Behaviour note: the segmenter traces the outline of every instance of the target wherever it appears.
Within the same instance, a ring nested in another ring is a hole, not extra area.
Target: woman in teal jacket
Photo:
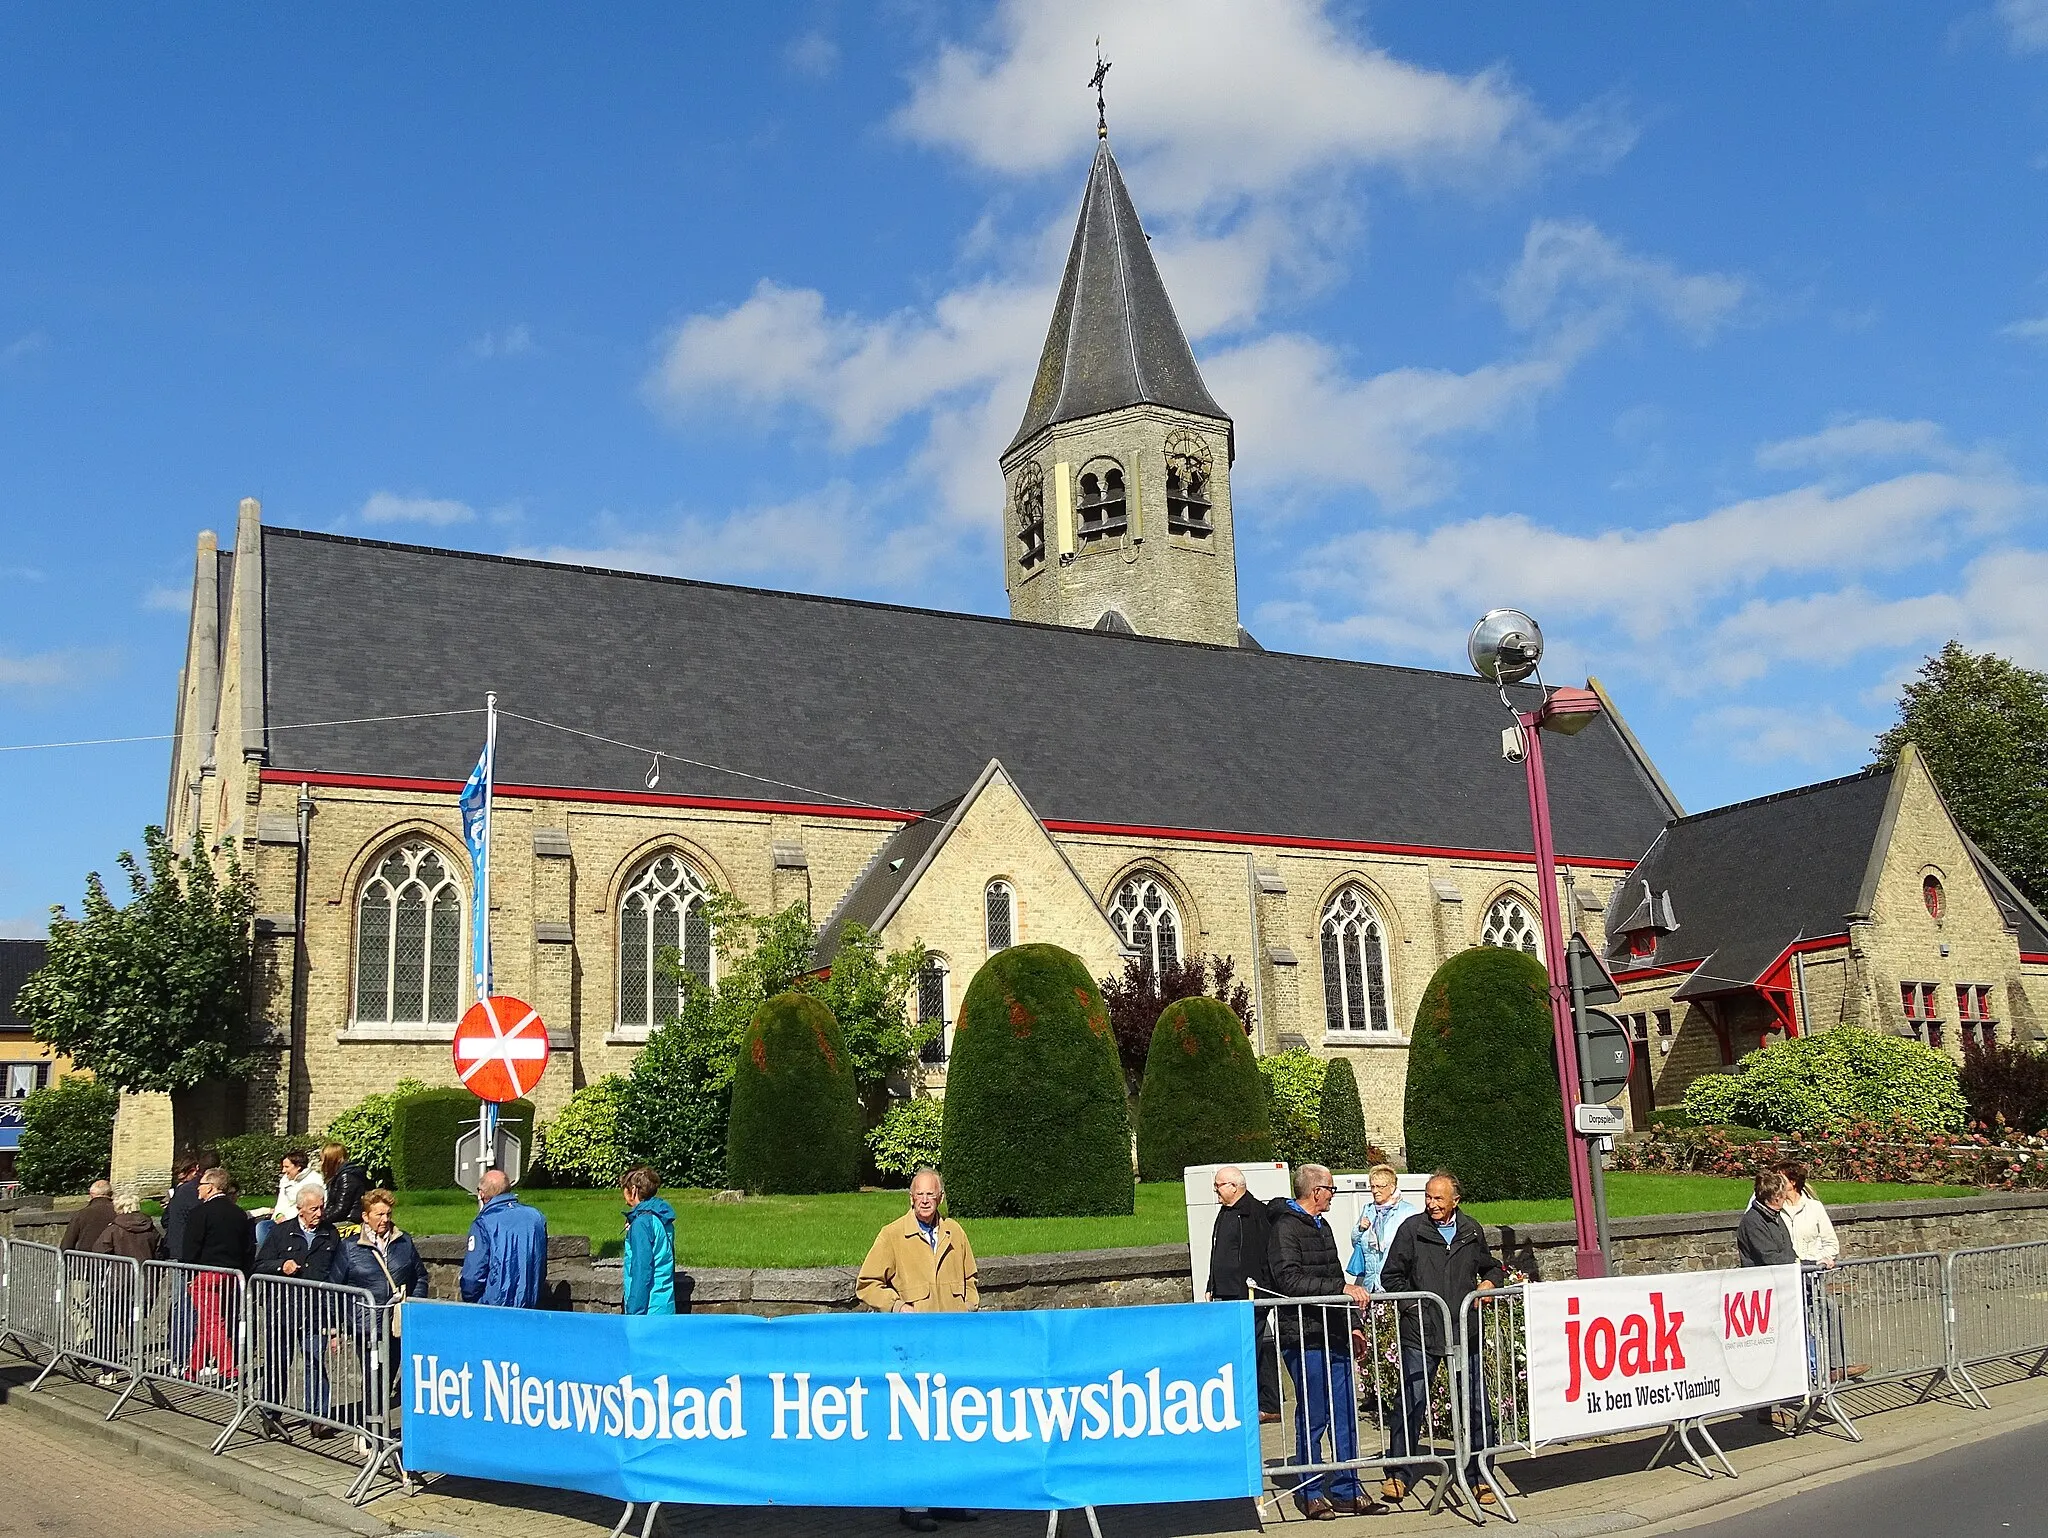
[[[669,1204],[658,1197],[658,1180],[651,1168],[643,1165],[630,1170],[623,1179],[622,1194],[626,1202],[623,1274],[623,1312],[628,1315],[671,1315],[675,1313],[673,1224],[675,1215]]]

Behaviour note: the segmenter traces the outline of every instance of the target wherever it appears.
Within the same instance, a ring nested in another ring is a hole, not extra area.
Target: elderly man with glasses
[[[1345,1277],[1333,1229],[1325,1217],[1336,1191],[1328,1168],[1309,1163],[1294,1171],[1294,1197],[1276,1199],[1268,1205],[1272,1223],[1269,1263],[1274,1291],[1293,1298],[1348,1298],[1331,1304],[1279,1307],[1279,1344],[1297,1395],[1295,1464],[1354,1464],[1358,1456],[1357,1413],[1350,1326],[1352,1305],[1365,1306],[1370,1294]],[[1385,1506],[1363,1492],[1356,1466],[1302,1476],[1293,1493],[1303,1516],[1317,1521],[1382,1512]],[[1326,1461],[1322,1452],[1325,1429],[1329,1431],[1333,1453]]]
[[[1235,1301],[1273,1292],[1269,1264],[1271,1220],[1265,1204],[1249,1194],[1242,1170],[1233,1165],[1217,1169],[1212,1184],[1220,1206],[1213,1226],[1207,1297],[1212,1301]],[[1273,1346],[1270,1314],[1261,1314],[1257,1352],[1258,1399],[1261,1423],[1279,1423],[1281,1404],[1278,1356]]]

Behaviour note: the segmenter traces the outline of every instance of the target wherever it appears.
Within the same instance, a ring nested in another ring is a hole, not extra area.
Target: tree
[[[113,1088],[83,1076],[71,1076],[30,1094],[23,1103],[23,1129],[17,1161],[19,1178],[26,1190],[49,1195],[74,1195],[109,1172],[118,1095]]]
[[[770,998],[792,990],[818,997],[839,1021],[860,1094],[872,1117],[880,1115],[888,1077],[909,1062],[941,1029],[939,1021],[913,1023],[907,1008],[912,984],[926,957],[922,945],[884,954],[878,938],[859,926],[848,926],[827,971],[814,971],[818,931],[802,902],[761,917],[728,892],[712,895],[707,910],[719,962],[715,986],[682,969],[676,949],[665,949],[656,960],[662,979],[680,995],[680,1005],[653,1033],[632,1066],[620,1105],[627,1145],[672,1183],[712,1187],[724,1183],[730,1094],[737,1054],[756,1011]]]
[[[858,1189],[863,1155],[862,1114],[847,1046],[831,1013],[816,996],[789,991],[764,1002],[750,1023],[737,1058],[733,1083],[727,1164],[728,1179],[751,1193],[797,1195]]]
[[[1274,1157],[1264,1086],[1241,1021],[1222,1001],[1198,996],[1178,999],[1165,1008],[1152,1035],[1139,1102],[1138,1159],[1141,1178],[1150,1181],[1179,1181],[1186,1166],[1269,1161]]]
[[[1319,1123],[1319,1161],[1334,1171],[1356,1171],[1364,1169],[1371,1161],[1370,1144],[1353,1066],[1347,1058],[1339,1057],[1330,1061],[1324,1076]]]
[[[1926,661],[1901,694],[1898,721],[1877,740],[1877,760],[1883,766],[1896,766],[1906,741],[1915,743],[1957,824],[2035,904],[2048,901],[2048,674],[2024,668],[1991,653],[1972,653],[1953,640]]]
[[[244,1072],[249,1021],[254,898],[230,847],[220,874],[203,855],[179,856],[157,826],[144,829],[147,872],[129,851],[118,856],[132,892],[126,907],[115,906],[96,871],[88,875],[81,918],[74,920],[60,907],[52,909],[47,962],[19,990],[14,1008],[42,1040],[108,1085],[127,1091],[178,1091]]]
[[[1415,1169],[1447,1168],[1458,1177],[1470,1201],[1555,1198],[1570,1195],[1565,1128],[1554,1059],[1547,975],[1540,961],[1521,951],[1482,945],[1454,955],[1440,966],[1425,990],[1411,1038],[1405,1110],[1409,1165]]]
[[[1135,1209],[1128,1103],[1106,1007],[1084,963],[1071,953],[1047,943],[1014,946],[991,957],[973,977],[960,1010],[944,1101],[942,1161],[951,1209],[958,1217],[1128,1215]]]
[[[1255,1022],[1249,987],[1234,978],[1234,959],[1227,956],[1210,957],[1198,954],[1157,970],[1143,957],[1130,958],[1121,978],[1103,978],[1099,987],[1108,1008],[1129,1096],[1138,1097],[1145,1076],[1152,1033],[1167,1005],[1182,998],[1212,996],[1230,1007],[1248,1036]]]

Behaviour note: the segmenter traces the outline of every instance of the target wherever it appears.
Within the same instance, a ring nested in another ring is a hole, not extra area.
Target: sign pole
[[[484,856],[478,873],[479,893],[477,920],[481,926],[481,948],[482,968],[476,980],[477,999],[480,1003],[489,996],[492,982],[492,961],[490,919],[490,859],[495,767],[496,697],[494,690],[486,695],[487,726],[483,813]],[[489,1100],[480,1100],[479,1156],[485,1169],[496,1162],[498,1142],[498,1104]]]
[[[1603,1274],[1614,1275],[1608,1209],[1604,1184],[1603,1160],[1597,1139],[1584,1138],[1575,1125],[1567,1131],[1573,1138],[1581,1140],[1586,1150],[1598,1246],[1603,1259]],[[1566,958],[1575,1046],[1585,1027],[1586,990],[1582,973],[1579,947],[1575,944],[1567,947]],[[1585,1065],[1580,1063],[1581,1100],[1593,1099],[1586,1081]]]

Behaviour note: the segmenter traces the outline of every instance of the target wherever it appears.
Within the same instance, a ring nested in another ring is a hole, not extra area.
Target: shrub
[[[757,1194],[810,1194],[858,1189],[862,1158],[861,1115],[856,1079],[846,1045],[831,1011],[815,997],[792,992],[768,999],[757,1009],[741,1042],[733,1077],[726,1175],[735,1185]]]
[[[875,1167],[882,1175],[907,1181],[921,1165],[940,1166],[944,1107],[942,1099],[924,1096],[893,1104],[876,1127],[867,1134],[867,1142]]]
[[[1319,1133],[1323,1086],[1327,1062],[1299,1049],[1259,1059],[1258,1066],[1263,1078],[1275,1158],[1293,1166],[1316,1161],[1320,1150]]]
[[[417,1079],[403,1078],[389,1092],[372,1094],[335,1117],[328,1125],[323,1139],[342,1143],[351,1159],[363,1166],[373,1186],[385,1185],[392,1180],[392,1127],[395,1103],[407,1096],[425,1091],[427,1086]]]
[[[1518,950],[1487,946],[1469,949],[1448,959],[1432,977],[1419,1008],[1411,1041],[1405,1108],[1409,1166],[1415,1169],[1446,1168],[1458,1175],[1467,1201],[1552,1198],[1570,1195],[1565,1128],[1554,1058],[1547,975],[1540,961]]]
[[[240,1134],[220,1140],[217,1145],[220,1165],[229,1172],[243,1198],[263,1197],[275,1193],[280,1177],[279,1162],[285,1154],[293,1152],[310,1153],[309,1140],[306,1135],[283,1135],[257,1132]]]
[[[1979,1046],[1966,1042],[1959,1083],[1972,1121],[1992,1126],[2002,1119],[2005,1125],[2021,1133],[2040,1132],[2048,1121],[2048,1056],[2033,1048],[2016,1044]]]
[[[1902,1037],[1858,1026],[1839,1026],[1819,1034],[1777,1042],[1744,1055],[1731,1074],[1703,1076],[1688,1089],[1684,1108],[1700,1123],[1735,1122],[1782,1134],[1834,1130],[1859,1121],[1886,1123],[1898,1117],[1926,1131],[1956,1132],[1965,1126],[1966,1110],[1957,1065],[1942,1051]]]
[[[1096,984],[1078,957],[1050,944],[1023,944],[997,953],[975,974],[960,1008],[944,1106],[942,1152],[951,1209],[958,1217],[1132,1214],[1134,1207],[1131,1140],[1125,1085],[1106,1006]]]
[[[1899,1117],[1883,1124],[1860,1120],[1830,1131],[1780,1136],[1731,1125],[1656,1130],[1650,1136],[1620,1140],[1611,1166],[1619,1170],[1691,1173],[1747,1178],[1767,1164],[1796,1159],[1818,1180],[1899,1183],[1933,1182],[2013,1189],[2048,1186],[2048,1140],[2000,1128],[1959,1135],[1928,1133]]]
[[[1179,999],[1164,1008],[1150,1037],[1139,1104],[1137,1148],[1141,1179],[1178,1181],[1188,1165],[1272,1160],[1274,1154],[1264,1089],[1242,1021],[1222,1000],[1196,996]]]
[[[17,1172],[24,1189],[48,1195],[76,1194],[109,1172],[119,1094],[114,1088],[88,1077],[73,1074],[29,1095],[22,1106],[23,1128],[17,1158]]]
[[[1319,1161],[1334,1171],[1361,1171],[1374,1162],[1352,1062],[1343,1058],[1331,1059],[1325,1073],[1321,1099],[1318,1143]]]
[[[1167,1005],[1184,998],[1211,996],[1225,1004],[1238,1018],[1241,1030],[1249,1034],[1255,1019],[1248,985],[1235,977],[1235,960],[1230,956],[1209,957],[1198,953],[1155,970],[1148,957],[1134,956],[1127,961],[1122,977],[1104,977],[1099,984],[1109,1013],[1130,1096],[1138,1097],[1147,1068],[1151,1036]]]
[[[540,1128],[540,1153],[536,1162],[546,1169],[551,1180],[559,1185],[592,1188],[619,1188],[627,1171],[637,1163],[624,1137],[622,1117],[627,1088],[626,1077],[614,1073],[576,1089],[558,1114]]]
[[[392,1171],[398,1190],[453,1189],[455,1146],[466,1124],[478,1121],[480,1101],[465,1089],[427,1089],[398,1099],[394,1104],[392,1143]],[[500,1124],[518,1135],[528,1163],[534,1151],[534,1108],[529,1100],[504,1103],[499,1108]]]

